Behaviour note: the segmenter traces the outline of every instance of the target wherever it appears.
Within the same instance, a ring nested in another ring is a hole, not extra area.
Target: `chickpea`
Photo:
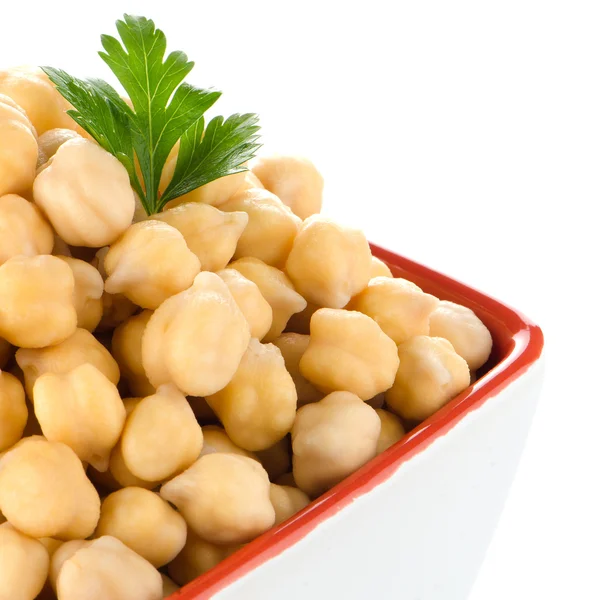
[[[379,407],[376,412],[380,419],[381,423],[381,432],[377,444],[377,454],[382,453],[402,438],[406,433],[403,424],[397,416],[390,412]]]
[[[160,494],[164,499],[174,504],[180,511],[191,529],[204,540],[217,544],[240,544],[250,541],[271,527],[275,520],[275,513],[269,497],[269,481],[267,473],[259,463],[252,459],[234,454],[212,453],[201,457],[186,471],[161,487]]]
[[[322,307],[316,305],[312,303],[308,302],[306,308],[302,311],[291,316],[284,331],[306,335],[310,334],[310,322],[314,313]]]
[[[22,439],[0,459],[0,509],[10,523],[27,535],[37,538],[52,537],[62,540],[81,539],[92,534],[99,518],[100,500],[97,492],[86,476],[81,462],[71,448],[59,442],[50,442],[38,436]]]
[[[2,338],[0,338],[0,370],[6,367],[7,363],[10,361],[14,354],[14,349],[12,345],[8,342]]]
[[[201,272],[195,279],[191,288],[166,300],[154,313],[148,322],[142,341],[142,356],[144,368],[151,384],[157,388],[160,384],[172,382],[187,395],[205,397],[222,389],[233,377],[250,340],[249,326],[224,282],[215,273]]]
[[[64,374],[45,373],[36,380],[33,390],[33,397],[35,412],[45,437],[50,441],[61,442],[70,447],[82,461],[89,463],[100,472],[108,469],[110,453],[118,441],[125,421],[125,409],[116,387],[93,364],[85,363]]]
[[[371,260],[371,268],[370,279],[377,277],[386,277],[393,278],[393,275],[390,269],[385,262],[374,256],[373,256]]]
[[[266,189],[278,196],[297,215],[302,219],[307,218],[321,210],[324,183],[323,178],[312,162],[305,158],[295,156],[274,154],[270,156],[259,157],[254,160],[251,165],[252,172],[257,176]]]
[[[376,412],[356,395],[348,392],[333,392],[320,401],[300,408],[292,430],[293,468],[294,478],[299,488],[313,498],[328,490],[365,464],[375,456],[381,427],[381,422]]]
[[[153,311],[145,310],[140,313],[131,317],[115,329],[112,338],[112,352],[128,385],[131,392],[139,396],[144,396],[154,394],[155,390],[148,380],[142,362],[142,337]]]
[[[239,191],[229,200],[221,206],[221,210],[228,212],[241,211],[250,218],[240,237],[235,250],[234,258],[255,257],[270,265],[280,268],[284,267],[286,261],[299,228],[301,221],[279,198],[266,190],[258,188]]]
[[[19,255],[34,256],[40,254],[50,254],[54,243],[54,234],[51,227],[42,215],[37,207],[20,196],[12,194],[0,197],[0,265],[11,257]]]
[[[116,158],[95,143],[82,138],[70,140],[62,144],[35,179],[33,186],[34,201],[46,215],[61,238],[70,245],[97,248],[113,243],[131,224],[135,208],[135,200],[126,169]]]
[[[281,439],[291,430],[296,412],[297,394],[293,380],[287,370],[281,353],[277,347],[272,344],[263,345],[257,340],[252,338],[236,372],[230,382],[221,390],[215,394],[206,397],[207,402],[219,417],[227,433],[234,443],[247,450],[253,451],[267,449]]]
[[[9,98],[1,94],[0,87],[0,138],[3,142],[0,146],[0,197],[10,193],[23,192],[29,189],[34,181],[38,154],[38,148],[35,131],[22,109]]]
[[[256,455],[263,467],[267,472],[271,481],[273,481],[291,469],[291,447],[289,437],[286,436],[269,448],[257,452]]]
[[[186,543],[183,549],[177,556],[168,566],[168,572],[172,579],[183,586],[195,579],[221,562],[240,548],[240,545],[217,545],[209,542],[202,539],[189,528]]]
[[[13,345],[28,348],[39,348],[62,342],[74,333],[77,323],[77,314],[73,304],[74,278],[72,270],[61,260],[48,254],[33,257],[17,256],[10,259],[0,266],[0,335]]]
[[[81,136],[75,131],[71,129],[61,128],[55,128],[42,133],[38,139],[39,150],[43,155],[45,159],[44,163],[55,155],[59,147],[66,142],[72,139],[81,139]],[[38,163],[38,167],[43,166]]]
[[[381,328],[397,344],[401,344],[415,335],[429,335],[429,319],[439,302],[437,298],[429,294],[424,293],[420,288],[411,282],[400,278],[392,279],[388,277],[377,277],[372,279],[364,290],[352,299],[347,308],[361,312],[369,316],[376,321]]]
[[[449,341],[440,337],[416,336],[398,346],[400,365],[393,385],[386,393],[386,402],[389,408],[404,419],[421,421],[427,418],[470,385],[470,375],[468,365],[464,359],[457,354]]]
[[[111,453],[108,472],[112,479],[116,482],[115,489],[122,487],[138,487],[150,490],[157,488],[161,482],[157,481],[147,481],[135,476],[129,469],[125,462],[122,450],[122,444],[120,440]]]
[[[112,294],[121,293],[136,304],[145,308],[155,309],[166,299],[190,287],[195,277],[200,271],[200,261],[189,249],[182,234],[172,226],[156,220],[149,220],[137,223],[131,226],[120,239],[111,246],[104,260],[104,266],[108,275],[105,284],[106,291]]]
[[[240,272],[232,268],[228,268],[217,272],[217,275],[225,282],[235,301],[249,324],[251,337],[261,340],[266,335],[272,326],[273,318],[273,311],[270,305],[264,297],[256,284],[252,281],[243,276]]]
[[[26,392],[29,397],[33,399],[33,388],[36,381],[41,375],[48,373],[63,375],[84,364],[89,363],[98,369],[110,382],[116,386],[120,379],[119,367],[110,353],[90,332],[84,329],[76,329],[72,336],[56,345],[38,349],[19,349],[16,354],[16,362],[23,372]]]
[[[430,316],[430,335],[447,339],[452,345],[454,349],[467,363],[472,374],[486,363],[491,353],[493,342],[492,337],[488,329],[471,309],[449,301],[441,301],[435,311]]]
[[[282,486],[274,484],[270,484],[270,498],[276,514],[275,527],[287,520],[307,506],[310,502],[310,498],[301,490],[295,487]]]
[[[202,449],[203,441],[202,432],[186,399],[173,385],[165,385],[158,388],[157,393],[140,401],[127,418],[121,441],[121,450],[126,465],[132,474],[147,481],[160,481],[182,472],[190,466],[198,457]]]
[[[399,362],[396,345],[381,329],[373,319],[359,312],[324,308],[315,312],[311,320],[311,332],[309,344],[300,361],[300,373],[318,389],[326,393],[343,390],[354,393],[364,400],[368,400],[392,387]]]
[[[223,428],[218,426],[206,426],[202,428],[204,439],[203,449],[200,456],[213,453],[222,453],[235,454],[258,460],[256,454],[245,450],[233,443]]]
[[[286,263],[286,271],[297,290],[308,301],[323,307],[341,308],[347,305],[351,298],[366,287],[370,277],[372,256],[368,242],[362,231],[339,225],[322,215],[315,215],[306,219],[300,228]]]
[[[161,573],[161,577],[163,585],[162,595],[163,593],[163,600],[169,597],[180,589],[178,585],[167,576]]]
[[[207,204],[193,203],[181,204],[154,216],[152,218],[167,223],[179,231],[183,236],[188,247],[198,258],[203,270],[212,271],[217,271],[224,268],[233,256],[239,239],[248,223],[248,215],[243,212],[224,212]]]
[[[109,535],[118,539],[157,568],[166,564],[175,558],[185,544],[187,532],[187,526],[182,516],[157,494],[146,489],[135,487],[128,487],[113,493],[106,497],[102,503],[100,518],[94,537]]]
[[[43,71],[36,67],[23,66],[14,68],[0,70],[0,94],[4,94],[10,97],[23,108],[38,133],[41,134],[51,129],[63,127],[75,129],[77,124],[66,114],[71,107],[67,101],[63,98]]]
[[[267,342],[274,341],[282,332],[291,316],[306,308],[306,300],[297,292],[288,277],[281,271],[255,258],[243,258],[230,263],[229,267],[235,269],[248,279],[254,282],[267,302],[271,307],[273,315],[271,328],[261,341]]]
[[[61,545],[53,554],[51,557],[49,573],[48,578],[52,588],[56,592],[57,579],[63,564],[73,556],[79,549],[87,547],[92,543],[91,541],[81,540],[73,540],[62,543]]]
[[[62,563],[56,581],[57,596],[62,600],[100,599],[121,600],[162,600],[162,580],[159,572],[147,561],[114,537],[103,536],[80,548],[69,558]]]
[[[7,522],[0,526],[0,597],[4,600],[34,600],[42,590],[48,574],[49,566],[49,556],[47,550],[41,542],[20,532]]]
[[[294,333],[284,333],[273,342],[280,350],[284,359],[286,368],[294,381],[298,397],[298,406],[302,406],[322,399],[324,394],[315,388],[300,372],[300,361],[310,343],[310,336]]]
[[[0,371],[0,452],[6,450],[18,442],[22,435],[28,418],[28,411],[25,399],[25,394],[22,386],[18,379],[9,373]]]

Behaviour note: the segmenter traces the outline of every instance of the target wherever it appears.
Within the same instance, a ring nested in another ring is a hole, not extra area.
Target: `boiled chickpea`
[[[106,291],[112,294],[121,293],[141,307],[155,309],[166,299],[190,287],[195,277],[200,272],[200,261],[189,249],[182,234],[172,226],[156,220],[148,220],[132,225],[119,240],[111,246],[104,260],[104,266],[108,275],[105,284]]]
[[[97,248],[113,243],[130,226],[135,208],[135,202],[127,171],[117,159],[95,143],[82,138],[70,140],[62,144],[34,181],[33,192],[35,202],[46,215],[61,238],[70,245]]]
[[[471,309],[449,301],[442,301],[431,315],[430,320],[430,335],[447,339],[452,345],[454,349],[467,363],[472,374],[486,363],[491,353],[493,342],[492,337],[488,329]]]
[[[16,362],[23,372],[26,390],[29,397],[33,398],[33,387],[38,377],[46,373],[65,374],[82,365],[88,363],[97,368],[112,384],[117,385],[120,377],[118,365],[108,350],[88,331],[84,329],[76,329],[72,335],[61,343],[44,348],[36,349],[19,349],[16,354]]]
[[[310,502],[308,495],[301,490],[295,487],[284,486],[272,484],[270,486],[270,498],[276,514],[275,526],[287,520],[307,506]]]
[[[249,324],[251,336],[260,340],[267,334],[271,327],[273,320],[273,311],[270,305],[264,297],[256,284],[252,281],[244,276],[237,270],[232,268],[228,268],[217,272],[217,275],[225,282],[235,301]]]
[[[186,399],[173,385],[166,385],[158,388],[156,393],[141,400],[127,418],[121,441],[121,450],[126,465],[134,475],[147,481],[158,481],[166,479],[187,469],[198,457],[202,449],[203,439],[202,432]]]
[[[367,286],[370,277],[372,256],[368,242],[362,231],[339,225],[327,218],[320,215],[315,215],[304,221],[296,237],[286,264],[286,271],[297,290],[308,301],[323,307],[342,308],[357,294]]]
[[[0,599],[5,600],[34,600],[42,590],[48,574],[49,566],[49,556],[47,550],[41,542],[20,532],[7,522],[0,526]]]
[[[371,266],[370,279],[377,277],[388,277],[393,278],[393,275],[388,265],[378,258],[373,256],[371,260]]]
[[[132,393],[141,396],[151,395],[156,391],[148,380],[142,362],[142,337],[153,311],[145,310],[140,313],[131,317],[115,329],[112,338],[112,352]]]
[[[233,443],[223,428],[215,425],[211,425],[202,427],[204,441],[201,456],[218,452],[221,453],[236,454],[257,460],[256,454],[245,450]]]
[[[273,315],[272,324],[267,334],[263,337],[262,341],[267,342],[275,340],[282,332],[291,316],[306,308],[306,301],[295,289],[288,277],[281,271],[255,258],[243,258],[230,263],[229,267],[235,269],[248,279],[254,282],[271,307]]]
[[[291,445],[288,435],[269,448],[257,452],[256,455],[263,467],[267,472],[271,481],[275,481],[279,477],[291,469]]]
[[[146,489],[135,487],[128,487],[110,494],[102,502],[100,517],[94,536],[99,537],[106,535],[112,536],[118,539],[157,568],[171,561],[181,550],[185,543],[187,532],[186,524],[182,516],[157,494]]]
[[[324,184],[322,176],[311,161],[305,158],[295,156],[274,154],[270,156],[258,157],[251,164],[252,171],[259,179],[266,189],[278,196],[301,220],[321,211],[323,188]]]
[[[75,284],[72,271],[61,259],[48,255],[30,257],[20,256],[11,258],[0,267],[0,335],[13,345],[28,348],[38,348],[60,343],[74,333],[77,323],[77,315],[73,302],[73,296]]]
[[[9,448],[19,441],[23,433],[28,417],[28,412],[23,388],[18,379],[9,373],[0,371],[0,452]]]
[[[156,387],[164,383],[172,382],[187,395],[204,397],[220,390],[227,385],[235,373],[250,340],[249,326],[224,282],[215,273],[201,272],[195,279],[191,288],[166,300],[154,313],[148,322],[142,341],[142,356],[144,368],[151,384]]]
[[[68,560],[80,549],[88,546],[93,542],[85,540],[72,540],[62,543],[61,545],[53,554],[51,558],[49,573],[49,581],[53,590],[56,591],[57,578],[64,563]]]
[[[73,450],[61,443],[48,441],[38,436],[22,439],[0,459],[0,509],[10,523],[24,533],[35,538],[52,537],[62,540],[81,539],[91,535],[95,528],[99,517],[100,501],[97,491],[87,478],[81,462]]]
[[[183,236],[188,247],[198,258],[203,270],[212,271],[217,271],[224,268],[233,256],[239,239],[248,223],[248,215],[243,212],[224,212],[207,204],[193,202],[180,205],[151,217],[166,223],[177,229]]]
[[[12,194],[0,197],[0,265],[11,257],[19,255],[34,256],[40,254],[51,254],[54,242],[54,232],[37,207],[20,196]]]
[[[382,453],[402,438],[406,432],[402,423],[398,417],[392,413],[379,407],[376,412],[380,419],[381,423],[381,432],[377,444],[377,454]]]
[[[293,463],[294,478],[299,488],[314,498],[331,488],[362,466],[376,455],[377,445],[381,427],[381,422],[376,412],[356,395],[348,392],[333,392],[319,402],[307,405],[299,409],[292,431]]]
[[[119,442],[111,453],[108,472],[110,476],[117,484],[114,488],[125,487],[138,487],[150,490],[157,488],[160,483],[159,481],[147,481],[135,476],[130,470],[125,462],[122,450],[122,441]],[[111,483],[109,479],[109,484]]]
[[[80,139],[81,137],[77,132],[71,129],[61,128],[55,128],[42,133],[38,139],[38,143],[39,149],[45,159],[45,162],[54,156],[61,145],[72,139]],[[38,164],[38,167],[43,165]]]
[[[415,336],[398,347],[400,365],[393,385],[386,393],[386,402],[389,408],[405,419],[421,421],[427,418],[470,385],[470,375],[468,365],[465,360],[456,353],[450,342],[442,338],[423,336]]]
[[[429,335],[429,319],[439,302],[437,298],[429,294],[424,293],[420,288],[411,282],[401,278],[377,277],[370,280],[368,285],[365,289],[352,299],[347,308],[361,312],[373,318],[381,328],[396,344],[400,344],[416,335]]]
[[[255,257],[270,265],[280,268],[284,266],[299,228],[301,221],[278,197],[263,189],[250,189],[235,193],[231,199],[221,206],[221,210],[228,212],[240,211],[247,215],[249,220],[239,239],[235,252],[234,258]]]
[[[359,312],[324,308],[315,312],[311,320],[311,332],[309,344],[300,361],[300,373],[317,388],[326,393],[343,390],[354,393],[365,401],[390,388],[394,381],[399,361],[395,343],[381,329],[373,319]]]
[[[277,347],[271,344],[261,344],[257,339],[251,339],[247,350],[242,358],[238,369],[229,383],[217,393],[206,397],[208,403],[218,416],[230,438],[239,446],[250,451],[263,450],[273,445],[290,431],[295,417],[297,398],[294,382],[287,370],[281,353]]]
[[[309,403],[322,399],[324,394],[315,388],[300,372],[300,361],[310,343],[310,336],[294,333],[284,333],[273,342],[280,350],[284,359],[286,368],[294,381],[298,397],[298,406],[302,406]]]
[[[161,487],[160,494],[164,499],[174,504],[180,511],[191,529],[202,538],[210,542],[220,544],[238,544],[248,542],[270,528],[275,520],[275,513],[269,497],[269,481],[267,473],[256,460],[233,454],[213,453],[201,457],[186,471]]]
[[[89,463],[100,472],[108,469],[110,453],[118,441],[125,421],[125,409],[116,387],[93,365],[85,363],[64,374],[45,373],[36,380],[33,389],[33,399],[35,412],[45,437],[50,441],[61,442],[70,447],[82,461]]]

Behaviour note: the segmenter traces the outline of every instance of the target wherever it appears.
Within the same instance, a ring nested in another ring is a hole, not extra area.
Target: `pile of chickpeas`
[[[0,599],[159,600],[192,580],[258,536],[286,520],[403,437],[407,428],[425,419],[466,388],[490,355],[493,338],[471,309],[436,298],[406,279],[394,278],[385,263],[373,257],[364,234],[319,215],[324,180],[310,161],[292,156],[263,156],[251,162],[249,171],[219,179],[169,203],[162,213],[146,217],[120,162],[89,138],[65,113],[69,106],[39,69],[18,68],[0,71],[0,524]],[[177,157],[176,148],[163,171],[162,190],[168,185]]]

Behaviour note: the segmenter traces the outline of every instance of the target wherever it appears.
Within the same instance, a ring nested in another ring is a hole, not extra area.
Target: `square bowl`
[[[535,409],[543,375],[543,337],[541,329],[517,311],[457,281],[373,244],[372,252],[389,266],[394,276],[409,279],[430,294],[470,307],[491,331],[494,343],[491,358],[478,374],[478,378],[471,386],[410,432],[405,437],[288,520],[259,537],[174,594],[170,600],[280,600],[344,598],[362,600],[368,598],[415,600],[466,600],[498,520],[519,461]]]

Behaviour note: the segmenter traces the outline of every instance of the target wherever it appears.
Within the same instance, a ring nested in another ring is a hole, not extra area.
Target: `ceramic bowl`
[[[473,385],[387,450],[283,524],[273,528],[170,597],[174,600],[319,600],[332,599],[465,600],[477,574],[512,482],[533,416],[543,374],[543,338],[541,330],[520,313],[474,289],[412,261],[373,245],[373,253],[389,265],[394,275],[410,279],[428,293],[471,307],[491,331],[494,341],[492,356]]]

